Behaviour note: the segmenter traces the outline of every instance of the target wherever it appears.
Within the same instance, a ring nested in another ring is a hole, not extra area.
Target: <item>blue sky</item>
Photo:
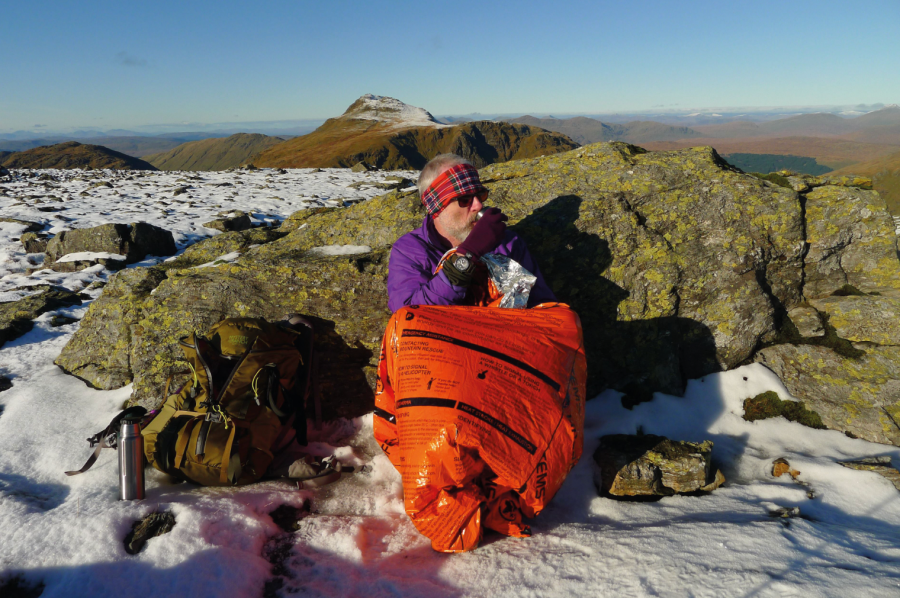
[[[439,115],[512,112],[554,114],[718,107],[900,103],[900,78],[896,75],[900,49],[900,0],[676,2],[657,0],[625,2],[352,2],[339,0],[307,2],[131,2],[30,0],[4,3],[0,25],[0,130],[76,127],[124,128],[167,123],[266,121],[337,116],[362,93],[386,94]]]

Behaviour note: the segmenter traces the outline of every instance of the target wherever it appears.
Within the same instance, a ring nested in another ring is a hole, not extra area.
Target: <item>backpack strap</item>
[[[68,476],[73,476],[83,473],[92,467],[97,460],[103,448],[117,448],[118,426],[123,418],[133,416],[143,416],[147,414],[147,410],[143,407],[139,406],[133,406],[124,410],[114,417],[108,426],[100,432],[87,439],[91,447],[96,446],[95,450],[82,467],[78,470],[69,471],[63,472]]]
[[[302,370],[307,373],[301,385],[299,380],[301,369],[297,369],[294,389],[296,406],[295,406],[293,426],[296,433],[296,441],[303,446],[307,446],[307,417],[306,413],[307,401],[311,394],[314,402],[314,421],[316,429],[321,428],[321,404],[318,389],[318,353],[315,349],[315,333],[313,324],[310,320],[295,313],[286,315],[285,321],[287,326],[298,332],[305,331],[304,338],[309,339],[304,343],[297,343],[297,348],[300,352],[304,361]]]

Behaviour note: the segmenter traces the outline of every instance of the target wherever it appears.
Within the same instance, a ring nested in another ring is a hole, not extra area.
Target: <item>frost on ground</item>
[[[364,469],[322,489],[301,491],[278,479],[240,488],[217,489],[169,483],[164,475],[148,469],[147,499],[137,502],[118,502],[115,452],[107,450],[89,473],[69,478],[62,471],[80,467],[89,454],[85,438],[105,427],[131,393],[129,388],[100,392],[63,373],[51,363],[79,325],[50,326],[54,314],[82,317],[90,302],[38,317],[32,332],[0,348],[0,374],[11,377],[14,387],[0,394],[0,586],[12,577],[32,586],[44,583],[44,597],[123,595],[257,596],[266,595],[342,596],[743,596],[900,596],[900,495],[889,481],[875,473],[844,468],[837,462],[884,455],[900,466],[899,448],[851,439],[838,432],[805,428],[780,418],[749,423],[742,419],[743,400],[770,389],[790,399],[780,381],[759,364],[691,381],[683,398],[657,394],[653,401],[624,410],[618,393],[609,390],[588,403],[584,455],[550,505],[532,524],[534,535],[527,540],[488,535],[477,551],[459,555],[436,554],[404,515],[400,478],[371,437],[371,416],[311,430],[313,453],[330,454]],[[596,496],[590,459],[601,435],[639,431],[680,440],[712,440],[715,465],[723,470],[728,482],[709,496],[672,496],[655,502],[622,502]],[[106,222],[148,221],[174,231],[180,247],[209,233],[197,224],[213,218],[230,187],[214,187],[206,197],[164,219],[155,202],[170,199],[168,190],[182,174],[159,173],[139,178],[150,198],[129,200],[127,216],[93,214],[77,195],[65,203],[70,221],[53,220],[54,226],[84,227]],[[329,198],[358,192],[340,185],[382,175],[365,173],[288,171],[284,202],[261,207],[254,194],[236,196],[234,208],[252,212],[257,220],[283,218],[314,194]],[[19,225],[0,225],[0,264],[0,301],[14,299],[26,291],[12,289],[48,280],[76,290],[110,274],[99,265],[77,273],[23,273]],[[140,554],[128,556],[122,543],[133,522],[154,511],[171,511],[178,521],[170,533],[150,540]],[[281,530],[268,515],[282,504],[310,511],[294,533]],[[248,173],[203,173],[200,177],[220,183],[280,178],[273,170]],[[0,202],[3,216],[35,221],[41,214],[11,202],[9,183]],[[784,456],[807,486],[771,474],[772,460]],[[799,507],[799,518],[770,517],[774,510]],[[91,209],[104,209],[98,198]],[[96,299],[101,289],[86,291]]]

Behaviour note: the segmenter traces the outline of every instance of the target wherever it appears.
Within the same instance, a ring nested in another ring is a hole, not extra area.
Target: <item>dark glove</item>
[[[478,220],[466,239],[458,248],[459,252],[464,254],[468,253],[478,258],[494,250],[505,238],[507,216],[497,207],[487,209],[482,217]]]
[[[457,253],[444,262],[443,269],[449,281],[456,286],[466,287],[470,285],[475,271],[475,258],[466,257],[461,254]],[[457,263],[458,258],[464,258],[467,269],[461,269]]]

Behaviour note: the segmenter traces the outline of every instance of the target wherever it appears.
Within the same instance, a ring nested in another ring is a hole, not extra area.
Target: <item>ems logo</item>
[[[511,499],[507,499],[503,501],[500,511],[500,515],[506,520],[509,521],[513,521],[516,519],[516,515],[517,511],[515,503]]]
[[[412,320],[415,316],[413,313],[409,312],[408,311],[405,315],[405,319],[408,321]]]

